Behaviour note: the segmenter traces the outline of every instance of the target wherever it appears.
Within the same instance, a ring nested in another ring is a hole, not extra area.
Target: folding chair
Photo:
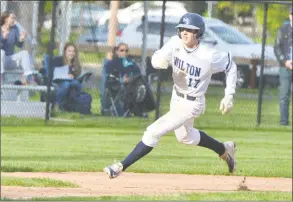
[[[104,109],[102,110],[103,115],[120,116],[126,116],[127,114],[128,113],[124,111],[123,99],[124,101],[124,87],[122,83],[121,85],[119,78],[118,78],[113,75],[107,75],[106,77],[105,84],[105,88],[103,98],[103,103]]]
[[[136,116],[143,116],[148,112],[154,110],[156,106],[152,91],[150,87],[146,81],[144,80],[142,76],[136,76],[132,81],[132,82],[127,84],[124,88],[125,92],[124,93],[125,97],[124,101],[125,105],[125,109],[128,114],[133,114]]]

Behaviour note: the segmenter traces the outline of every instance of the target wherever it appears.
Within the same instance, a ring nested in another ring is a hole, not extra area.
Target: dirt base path
[[[23,187],[1,186],[1,197],[5,197],[15,199],[28,199],[34,197],[49,197],[72,196],[101,196],[110,195],[114,196],[131,195],[163,195],[198,192],[233,192],[239,190],[239,186],[245,177],[237,176],[187,175],[179,174],[150,174],[124,173],[116,179],[109,179],[107,175],[103,173],[93,172],[65,172],[63,173],[19,172],[13,173],[1,173],[2,176],[24,177],[31,178],[35,177],[39,178],[44,177],[53,179],[70,181],[71,182],[80,185],[80,188],[49,188],[27,187]],[[242,189],[248,189],[252,191],[271,191],[292,192],[292,178],[272,178],[250,177],[246,177],[244,186],[241,185]]]

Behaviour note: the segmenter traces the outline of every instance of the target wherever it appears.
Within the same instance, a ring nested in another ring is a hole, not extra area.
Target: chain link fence
[[[160,101],[158,111],[160,116],[168,111],[172,88],[172,80],[171,69],[160,71],[162,76],[158,77],[158,71],[152,68],[150,61],[153,51],[160,47],[161,38],[160,33],[163,26],[164,32],[163,44],[176,33],[175,27],[180,17],[187,11],[191,12],[184,1],[176,2],[167,1],[165,6],[165,23],[161,24],[162,16],[162,2],[131,2],[125,1],[118,3],[117,16],[113,11],[113,4],[106,1],[59,1],[56,5],[56,23],[52,22],[53,2],[29,1],[25,2],[7,1],[6,9],[15,12],[18,21],[29,33],[34,43],[29,51],[33,57],[34,68],[41,75],[46,67],[50,67],[54,59],[50,57],[50,51],[53,51],[53,55],[62,57],[65,44],[70,41],[75,44],[79,53],[79,58],[81,66],[81,75],[85,76],[81,81],[82,91],[88,93],[91,97],[91,114],[86,115],[56,107],[56,91],[61,86],[53,81],[51,86],[50,79],[38,85],[39,89],[14,90],[14,86],[2,86],[1,93],[21,92],[21,96],[15,96],[9,100],[15,102],[2,105],[8,100],[1,95],[1,111],[2,125],[10,124],[11,112],[14,108],[17,112],[12,115],[17,116],[19,112],[21,118],[30,119],[37,110],[40,119],[64,119],[71,120],[88,118],[109,120],[109,116],[118,117],[119,105],[116,99],[121,99],[115,91],[111,95],[107,95],[107,108],[104,113],[101,100],[104,90],[105,73],[103,71],[103,67],[110,57],[113,46],[109,46],[109,36],[115,35],[114,40],[115,46],[122,42],[128,45],[129,55],[141,70],[144,82],[148,84],[152,92],[152,97],[149,101],[155,103],[160,95]],[[257,126],[259,109],[259,92],[260,88],[262,43],[263,35],[264,3],[247,3],[215,2],[207,2],[203,14],[205,18],[207,27],[203,42],[220,50],[231,51],[238,66],[237,93],[235,99],[235,106],[232,113],[224,117],[218,112],[219,104],[224,95],[225,81],[225,75],[220,73],[213,76],[206,96],[207,105],[205,114],[194,123],[199,127],[232,127],[253,128]],[[268,7],[265,55],[263,78],[263,92],[261,110],[261,126],[269,128],[274,127],[278,129],[280,116],[279,105],[279,70],[280,66],[275,57],[273,47],[277,29],[283,24],[288,22],[288,13],[283,11],[288,9],[288,5],[271,2]],[[140,121],[151,122],[156,118],[156,109],[144,113],[122,113],[122,115],[146,118]],[[112,26],[111,16],[116,16],[118,21]],[[24,101],[32,105],[18,105],[19,109],[15,107],[15,103],[24,103]],[[160,78],[160,94],[157,92],[158,78]],[[46,112],[46,102],[50,96],[49,108]],[[49,97],[47,91],[48,83],[52,90]],[[54,34],[55,41],[50,41],[50,34]],[[144,17],[144,11],[148,11],[148,16]],[[119,81],[117,86],[113,85],[114,90],[119,87]],[[68,93],[63,99],[68,99]],[[290,125],[292,120],[290,115]],[[143,22],[147,23],[147,27]]]

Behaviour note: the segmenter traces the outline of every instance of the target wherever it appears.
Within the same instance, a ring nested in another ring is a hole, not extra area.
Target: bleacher
[[[1,83],[1,117],[7,117],[11,116],[20,117],[26,117],[45,118],[46,110],[46,102],[40,102],[40,98],[37,100],[33,100],[29,97],[32,95],[36,95],[38,98],[38,92],[47,92],[47,86],[43,86],[37,85],[39,86],[25,85],[15,85],[14,82],[21,79],[22,75],[22,69],[14,69],[12,70],[5,70],[5,73],[3,75],[3,80]],[[51,91],[55,90],[51,86]]]

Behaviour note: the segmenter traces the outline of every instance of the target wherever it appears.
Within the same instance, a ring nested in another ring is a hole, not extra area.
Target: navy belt
[[[190,96],[186,94],[181,93],[175,89],[177,96],[184,98],[188,100],[192,101],[196,100],[196,97]]]

